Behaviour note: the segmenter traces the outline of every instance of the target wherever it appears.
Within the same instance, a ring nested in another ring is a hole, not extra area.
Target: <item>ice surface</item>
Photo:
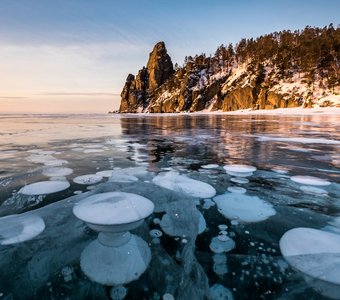
[[[59,159],[54,159],[52,160],[48,160],[44,162],[44,165],[47,166],[56,167],[61,166],[69,163],[68,162],[67,160]]]
[[[73,172],[73,170],[69,168],[63,167],[48,167],[43,169],[43,175],[50,177],[66,176],[72,174]]]
[[[153,212],[154,208],[154,204],[146,198],[136,194],[120,192],[110,192],[106,193],[102,193],[90,196],[79,203],[74,207],[73,212],[77,217],[85,222],[93,224],[110,225],[131,223],[145,218]]]
[[[331,184],[332,183],[328,181],[321,178],[316,177],[312,176],[292,176],[291,179],[293,181],[302,184],[309,185],[322,186],[326,186]]]
[[[202,198],[211,198],[215,196],[216,192],[214,188],[210,185],[204,182],[192,179],[184,175],[180,175],[174,171],[164,172],[159,174],[152,179],[153,183],[162,187],[189,195],[193,197]]]
[[[262,142],[272,141],[279,142],[290,142],[294,143],[313,144],[317,144],[336,145],[340,145],[340,141],[336,140],[321,138],[315,138],[295,137],[275,137],[265,136],[261,136],[257,138],[257,139]]]
[[[38,182],[27,185],[20,189],[18,193],[28,195],[42,195],[54,193],[65,190],[66,189],[70,187],[70,186],[69,182],[65,181],[40,181],[42,182]]]
[[[256,222],[263,221],[276,214],[276,212],[272,205],[261,199],[256,196],[250,196],[243,194],[230,193],[227,193],[217,196],[213,199],[216,203],[220,211],[223,215],[229,219],[233,220],[237,220],[241,222]]]
[[[283,256],[293,267],[310,276],[325,281],[340,285],[340,235],[333,233],[310,228],[301,228],[292,229],[286,232],[280,239],[280,248]]]
[[[85,175],[82,175],[74,178],[73,180],[74,182],[79,184],[88,185],[95,184],[99,182],[103,179],[103,177],[95,174],[89,174]]]
[[[114,182],[129,183],[135,182],[139,180],[138,178],[132,175],[118,174],[113,173],[111,177],[109,179],[110,182]]]
[[[0,245],[7,245],[14,244],[30,240],[40,234],[45,228],[45,224],[42,218],[35,216],[27,216],[13,215],[0,218]]]

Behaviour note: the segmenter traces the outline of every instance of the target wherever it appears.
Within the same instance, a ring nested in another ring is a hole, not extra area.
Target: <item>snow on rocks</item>
[[[27,185],[20,189],[18,193],[26,195],[44,195],[54,193],[65,190],[70,187],[70,185],[68,181],[40,181],[42,182],[38,182]]]
[[[276,212],[272,205],[261,199],[256,196],[249,196],[244,194],[230,193],[226,193],[221,195],[217,196],[213,199],[217,205],[221,213],[227,218],[231,220],[236,220],[240,222],[258,222],[263,221],[276,214]]]
[[[299,176],[292,176],[290,179],[293,181],[301,184],[319,186],[326,186],[331,184],[332,183],[328,181],[317,177],[311,176],[301,176],[297,175]]]
[[[282,254],[289,264],[303,273],[318,279],[335,284],[340,285],[340,235],[333,233],[310,228],[295,228],[286,232],[281,238],[279,243]]]
[[[95,184],[101,181],[103,177],[95,174],[86,174],[88,175],[84,175],[76,177],[72,180],[76,183],[84,185],[90,185]]]
[[[174,171],[164,172],[159,174],[152,179],[153,183],[162,187],[178,192],[180,192],[193,197],[205,199],[206,198],[213,198],[216,194],[216,190],[210,185],[201,181],[195,180],[188,177],[184,175],[179,175],[179,173]]]
[[[32,239],[41,233],[45,228],[45,224],[42,218],[37,216],[17,215],[12,215],[0,218],[0,245],[9,245],[27,241]]]
[[[254,171],[256,171],[256,167],[247,165],[237,164],[232,164],[222,167],[225,169],[226,173],[232,176],[243,177],[245,177],[252,176]]]

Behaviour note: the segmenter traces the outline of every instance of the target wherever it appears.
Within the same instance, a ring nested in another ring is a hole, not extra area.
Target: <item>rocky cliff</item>
[[[219,47],[214,56],[207,57],[203,54],[195,57],[187,57],[182,67],[178,67],[174,70],[171,59],[167,52],[164,42],[157,43],[150,54],[146,67],[142,68],[136,76],[129,74],[122,92],[119,112],[138,112],[161,113],[207,111],[230,111],[242,109],[270,109],[302,106],[306,107],[317,106],[340,106],[340,77],[338,65],[332,64],[332,58],[328,64],[321,65],[322,58],[312,58],[305,62],[302,53],[301,58],[292,56],[293,49],[282,59],[280,44],[269,46],[265,44],[261,37],[257,43],[262,45],[258,50],[250,40],[249,44],[224,47]],[[335,53],[334,60],[338,59],[339,53]],[[272,41],[283,38],[270,37]],[[340,31],[338,28],[335,32],[339,35]],[[284,58],[289,54],[289,59]],[[299,39],[302,34],[298,33]],[[269,54],[271,48],[273,53]]]

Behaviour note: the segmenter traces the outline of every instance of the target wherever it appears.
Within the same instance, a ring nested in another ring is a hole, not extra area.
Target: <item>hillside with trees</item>
[[[142,68],[136,76],[129,74],[128,78],[122,93],[120,112],[153,112],[214,111],[218,110],[227,111],[242,109],[270,109],[301,106],[307,107],[318,106],[340,106],[340,26],[336,28],[331,24],[323,28],[316,28],[308,26],[302,30],[291,31],[287,30],[267,34],[254,39],[242,39],[235,45],[230,44],[219,46],[214,54],[209,56],[204,54],[186,57],[183,66],[173,65],[163,42],[158,43],[152,51],[146,68]]]

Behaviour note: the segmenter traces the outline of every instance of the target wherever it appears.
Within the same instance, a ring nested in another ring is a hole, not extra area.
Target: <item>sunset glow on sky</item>
[[[103,113],[118,108],[120,99],[119,95],[129,72],[135,74],[146,62],[154,44],[161,40],[165,41],[169,54],[174,62],[182,64],[185,56],[206,53],[213,53],[220,44],[235,43],[244,37],[248,38],[285,29],[302,29],[307,25],[323,27],[331,23],[338,25],[340,6],[340,1],[334,0],[316,1],[312,0],[296,1],[228,1],[218,0],[209,2],[205,1],[158,1],[154,0],[138,1],[128,1],[62,0],[58,1],[42,0],[1,0],[0,5],[0,113]]]

